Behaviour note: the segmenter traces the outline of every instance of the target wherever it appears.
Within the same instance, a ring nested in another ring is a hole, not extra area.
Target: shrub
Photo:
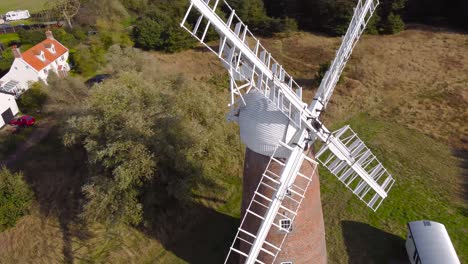
[[[27,31],[23,29],[22,29],[18,31],[18,33],[19,37],[22,44],[28,44],[35,45],[40,42],[44,40],[46,38],[45,33],[45,32],[40,30],[32,31]]]
[[[319,69],[317,73],[315,74],[314,79],[314,83],[317,85],[319,85],[324,77],[326,73],[330,67],[330,62],[324,62],[326,63],[322,63],[319,65]]]
[[[43,90],[42,89],[42,83],[38,82],[36,82],[31,85],[30,89],[23,93],[18,101],[18,105],[21,111],[25,113],[32,113],[41,109],[47,98],[47,97]]]
[[[25,215],[28,211],[32,202],[33,194],[27,183],[25,182],[21,173],[13,173],[4,167],[0,169],[0,232],[15,225],[18,219]]]
[[[138,21],[135,25],[132,36],[136,46],[147,50],[151,49],[156,50],[162,50],[168,52],[177,52],[194,46],[194,41],[189,34],[186,34],[178,25],[176,18],[170,17],[164,13],[159,11],[155,11],[148,14],[148,16]]]
[[[388,34],[394,34],[403,31],[405,25],[403,21],[399,15],[396,15],[392,13],[391,12],[387,18],[387,22],[384,26],[384,32]]]
[[[70,54],[70,59],[74,65],[74,69],[77,73],[81,74],[86,77],[95,75],[98,70],[102,65],[105,61],[104,57],[106,50],[99,41],[95,41],[95,42],[88,45],[83,45],[85,44],[79,45],[76,49],[76,51]]]

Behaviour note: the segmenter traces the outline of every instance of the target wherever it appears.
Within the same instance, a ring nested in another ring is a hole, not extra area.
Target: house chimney
[[[12,46],[12,51],[15,58],[22,58],[21,52],[20,52],[19,48],[15,45]]]
[[[46,34],[46,38],[49,39],[54,39],[53,33],[49,30],[48,30],[44,33]]]

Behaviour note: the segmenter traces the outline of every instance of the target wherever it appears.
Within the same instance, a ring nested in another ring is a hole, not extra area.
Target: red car
[[[35,122],[36,121],[34,117],[28,115],[24,115],[18,118],[12,119],[9,123],[10,125],[23,126],[32,126]]]

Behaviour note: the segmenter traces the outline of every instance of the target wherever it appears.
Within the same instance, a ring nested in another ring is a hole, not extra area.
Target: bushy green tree
[[[254,31],[258,31],[267,27],[270,22],[271,22],[270,17],[267,16],[263,1],[261,0],[237,0],[232,2],[233,6],[241,19],[242,19],[244,23],[248,25],[250,29]]]
[[[387,20],[384,26],[384,32],[388,34],[394,34],[400,32],[404,30],[405,25],[403,21],[399,15],[396,15],[392,13],[390,13],[387,18]]]
[[[104,57],[106,52],[105,48],[100,41],[95,41],[88,44],[82,44],[76,47],[76,50],[71,54],[70,59],[73,65],[73,70],[82,75],[88,77],[95,75],[96,73],[105,61]]]
[[[14,226],[17,221],[28,212],[33,198],[33,194],[28,184],[25,182],[21,173],[12,173],[5,167],[0,168],[0,231],[1,231]]]
[[[325,76],[326,73],[329,69],[331,65],[331,63],[329,62],[324,62],[326,63],[321,63],[317,72],[314,77],[314,83],[317,85],[319,85],[322,81]]]
[[[22,94],[20,98],[17,102],[18,102],[19,109],[24,113],[31,113],[31,114],[37,111],[40,111],[47,98],[46,94],[43,90],[43,84],[39,82],[37,82],[32,84],[28,90]]]
[[[133,39],[137,47],[145,49],[163,50],[169,52],[175,52],[192,47],[195,45],[194,39],[180,28],[175,18],[170,16],[169,15],[158,10],[155,10],[146,14],[148,15],[136,22],[133,32]]]
[[[133,38],[137,46],[146,49],[164,49],[164,41],[162,36],[164,29],[164,25],[165,21],[163,20],[159,21],[159,22],[148,17],[144,17],[139,21],[135,24],[133,31]]]
[[[93,86],[88,97],[81,101],[83,109],[69,118],[64,136],[64,143],[68,146],[82,147],[86,150],[91,177],[83,190],[86,197],[84,215],[85,219],[136,224],[142,222],[142,200],[151,201],[145,205],[153,208],[169,199],[181,202],[191,201],[191,192],[198,186],[216,179],[220,174],[236,176],[239,168],[239,148],[237,130],[225,122],[225,109],[219,107],[219,101],[226,100],[225,94],[218,89],[199,84],[193,85],[182,77],[161,75],[157,68],[157,64],[146,60],[137,50],[112,46],[111,53],[107,57],[110,64],[108,68],[113,70],[114,77],[102,84]],[[121,61],[128,66],[143,64],[130,72],[120,66]],[[156,200],[147,197],[158,196]],[[146,184],[152,188],[145,188]]]
[[[27,31],[23,29],[22,29],[18,31],[19,38],[21,43],[24,44],[28,44],[35,45],[42,41],[46,38],[45,33],[44,31],[40,30],[31,30]]]
[[[7,73],[10,68],[14,60],[14,57],[11,49],[9,48],[8,48],[1,52],[0,57],[0,76],[2,76],[2,73]]]
[[[92,177],[90,181],[83,189],[87,199],[84,216],[88,219],[112,222],[122,222],[136,224],[141,221],[141,206],[138,202],[138,188],[154,174],[155,162],[154,156],[148,148],[149,139],[154,132],[154,120],[159,108],[159,97],[155,95],[149,83],[141,81],[141,77],[132,72],[121,76],[118,80],[110,81],[96,87],[84,103],[86,109],[82,115],[70,118],[68,122],[68,131],[64,137],[64,142],[68,147],[79,143],[87,150]]]
[[[64,78],[59,78],[57,75],[50,73],[47,80],[48,85],[42,87],[47,96],[48,99],[45,106],[46,110],[56,115],[62,119],[66,119],[71,115],[81,113],[83,108],[83,101],[88,97],[89,91],[82,78],[78,76],[68,76]]]

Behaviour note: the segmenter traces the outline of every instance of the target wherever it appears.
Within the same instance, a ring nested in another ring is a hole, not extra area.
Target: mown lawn
[[[17,33],[7,33],[9,34],[4,34],[0,35],[0,43],[2,43],[6,45],[10,42],[19,40],[19,37]]]
[[[320,168],[322,202],[326,228],[329,263],[387,263],[406,259],[404,244],[407,222],[418,220],[430,220],[443,223],[447,229],[462,263],[468,261],[468,241],[466,231],[468,224],[462,196],[460,173],[461,161],[453,155],[453,150],[442,143],[415,131],[385,120],[378,120],[365,113],[356,116],[334,127],[338,128],[348,123],[370,147],[395,178],[396,182],[388,197],[376,213],[369,209],[324,168]]]
[[[4,14],[9,11],[20,10],[24,9],[29,10],[30,14],[42,10],[45,2],[47,1],[45,0],[3,0],[5,1],[0,1],[0,14]]]

